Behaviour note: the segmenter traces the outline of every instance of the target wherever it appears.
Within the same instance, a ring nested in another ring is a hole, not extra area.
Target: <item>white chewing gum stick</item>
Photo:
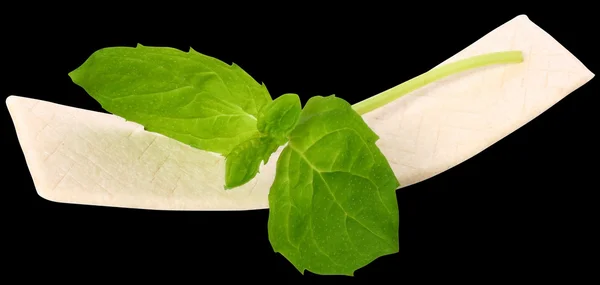
[[[23,97],[10,96],[6,101],[29,169],[38,194],[47,200],[66,203],[164,210],[247,210],[268,208],[268,193],[275,174],[275,167],[279,151],[272,156],[267,165],[262,165],[260,174],[244,186],[230,190],[224,190],[224,158],[217,154],[196,149],[155,133],[144,131],[142,126],[113,115],[75,108]],[[523,51],[524,63],[496,65],[458,74],[428,85],[367,114],[362,117],[380,137],[378,145],[388,160],[403,187],[428,179],[470,158],[530,121],[595,76],[584,65],[559,43],[522,14],[499,27],[445,62],[450,62],[476,55],[499,51],[518,50]]]

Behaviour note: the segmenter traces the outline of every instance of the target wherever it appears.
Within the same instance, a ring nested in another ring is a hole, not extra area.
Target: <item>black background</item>
[[[514,17],[524,13],[566,47],[592,71],[598,72],[596,34],[591,26],[597,23],[589,8],[569,2],[573,10],[542,3],[537,9],[489,1],[459,6],[456,11],[426,2],[426,8],[404,1],[386,7],[359,5],[308,4],[252,5],[253,10],[228,2],[224,8],[209,7],[206,3],[157,2],[133,5],[125,13],[126,2],[58,5],[25,4],[22,8],[2,3],[0,95],[18,95],[102,112],[98,104],[66,76],[91,54],[102,47],[143,45],[194,49],[228,62],[236,62],[258,80],[265,82],[274,97],[287,92],[299,93],[304,101],[311,96],[334,94],[354,103],[392,87],[431,68]],[[574,278],[592,270],[593,253],[589,241],[598,221],[590,222],[594,209],[596,154],[597,106],[591,102],[598,95],[595,78],[536,119],[473,158],[433,178],[397,191],[400,214],[400,254],[382,257],[356,273],[354,279],[375,278],[390,282],[418,278],[421,282],[433,277],[462,280],[472,278],[517,280],[561,277]],[[101,278],[141,280],[167,277],[170,283],[182,278],[197,284],[225,280],[276,277],[349,281],[349,277],[302,276],[281,256],[272,252],[267,236],[268,210],[240,212],[165,212],[62,204],[46,201],[37,195],[6,108],[2,113],[3,132],[2,208],[3,272],[25,277],[88,281]]]

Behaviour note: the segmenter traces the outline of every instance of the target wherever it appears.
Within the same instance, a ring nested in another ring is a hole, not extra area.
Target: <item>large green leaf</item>
[[[325,97],[318,96],[310,99],[301,114],[300,121],[291,134],[290,140],[278,160],[275,180],[269,195],[270,213],[268,227],[270,241],[275,251],[281,253],[302,273],[306,269],[314,273],[329,275],[353,275],[354,271],[366,265],[381,256],[398,252],[399,248],[398,232],[399,218],[395,191],[399,184],[386,159],[375,144],[378,137],[346,101],[333,96]]]

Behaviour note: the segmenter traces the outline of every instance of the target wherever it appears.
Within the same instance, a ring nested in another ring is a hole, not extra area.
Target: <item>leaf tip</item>
[[[225,181],[226,179],[224,186],[224,190],[232,190],[232,189],[240,187],[249,181],[245,179],[243,180],[232,178],[226,178]]]
[[[78,68],[68,73],[68,75],[75,84],[79,84],[79,82],[81,82],[83,75],[83,71],[82,73],[81,68]]]

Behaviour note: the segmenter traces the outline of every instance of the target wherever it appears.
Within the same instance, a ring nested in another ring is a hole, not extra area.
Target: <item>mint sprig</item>
[[[319,274],[336,275],[353,275],[355,271],[381,256],[398,252],[398,209],[395,192],[399,184],[388,162],[376,145],[378,137],[363,120],[361,115],[383,106],[416,89],[449,75],[474,68],[494,64],[523,62],[522,52],[516,51],[491,53],[443,65],[395,87],[352,106],[344,100],[334,96],[310,98],[303,110],[298,95],[288,94],[272,99],[264,84],[260,84],[237,65],[228,64],[190,49],[186,52],[171,48],[138,46],[134,47],[115,47],[102,49],[94,53],[78,68],[69,74],[75,84],[80,86],[109,112],[144,126],[146,130],[159,133],[196,148],[221,154],[226,158],[224,189],[231,189],[245,184],[258,174],[261,162],[266,163],[271,155],[281,146],[286,145],[278,160],[275,179],[269,194],[270,213],[268,223],[269,239],[275,251],[281,253],[302,273],[306,270]]]

